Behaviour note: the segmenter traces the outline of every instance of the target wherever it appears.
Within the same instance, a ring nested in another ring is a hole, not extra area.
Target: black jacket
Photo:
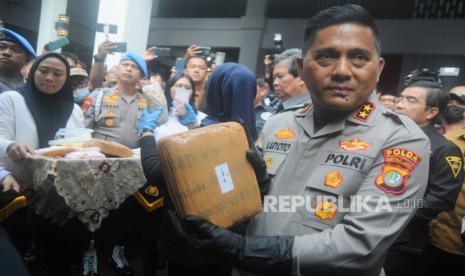
[[[171,222],[167,213],[168,210],[174,210],[174,206],[169,196],[168,191],[162,170],[161,160],[154,137],[150,136],[145,136],[140,141],[141,157],[141,161],[144,173],[148,183],[156,184],[160,193],[164,196],[163,219],[160,234],[161,253],[167,257],[170,261],[187,266],[201,266],[218,263],[217,260],[202,254],[196,251],[180,239],[177,235],[174,227]]]
[[[435,129],[433,125],[429,125],[422,129],[431,141],[431,151],[429,176],[427,186],[422,203],[417,210],[414,216],[399,237],[394,245],[398,249],[418,254],[422,254],[428,242],[428,224],[433,219],[442,211],[448,211],[453,209],[465,176],[463,168],[464,163],[460,149],[452,142],[448,140]]]

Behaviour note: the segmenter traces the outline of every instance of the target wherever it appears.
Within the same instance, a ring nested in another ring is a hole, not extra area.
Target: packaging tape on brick
[[[259,189],[253,169],[246,159],[246,153],[248,145],[244,130],[240,124],[231,122],[218,124],[192,130],[161,139],[158,143],[158,147],[162,161],[163,171],[171,198],[178,214],[182,216],[193,214],[201,217],[221,227],[229,227],[253,216],[261,211],[261,202]]]

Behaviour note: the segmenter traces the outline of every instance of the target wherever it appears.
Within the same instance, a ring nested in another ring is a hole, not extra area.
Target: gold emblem
[[[146,186],[145,193],[149,195],[154,196],[154,197],[159,195],[159,191],[157,187],[158,186],[151,186],[151,185],[147,187]]]
[[[295,137],[295,134],[293,130],[289,128],[285,128],[276,132],[275,135],[276,138],[284,140],[291,139]]]
[[[339,171],[329,172],[325,177],[325,185],[333,188],[337,188],[343,181],[344,179],[342,175]]]
[[[334,203],[327,201],[321,201],[319,202],[318,202],[315,208],[315,216],[319,217],[322,220],[331,220],[336,214],[336,207]]]
[[[449,165],[452,171],[455,178],[457,177],[460,172],[460,171],[462,168],[462,160],[460,157],[454,156],[447,156],[445,158]]]
[[[375,106],[374,104],[370,102],[366,102],[355,112],[353,116],[354,118],[365,122],[368,121],[369,116],[371,115],[375,108]]]
[[[371,147],[372,144],[364,141],[358,138],[353,138],[352,140],[346,141],[339,141],[339,147],[344,150],[349,151],[364,150],[370,147]]]
[[[111,127],[115,125],[115,121],[112,119],[108,119],[105,121],[105,125],[109,127]]]
[[[266,167],[269,168],[272,166],[272,156],[270,156],[265,159]]]

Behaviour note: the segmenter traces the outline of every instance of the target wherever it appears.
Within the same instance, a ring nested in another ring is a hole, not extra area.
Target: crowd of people
[[[304,29],[303,49],[288,49],[264,60],[265,76],[259,76],[239,63],[211,64],[195,43],[186,49],[184,70],[180,72],[174,67],[168,79],[158,72],[150,72],[147,65],[157,59],[151,47],[143,55],[128,51],[115,68],[106,68],[105,59],[117,45],[109,40],[100,44],[90,69],[73,54],[43,51],[39,56],[28,41],[19,34],[5,28],[0,35],[0,241],[0,275],[72,275],[72,266],[77,265],[82,276],[98,275],[101,265],[107,265],[119,275],[136,275],[127,257],[129,246],[142,258],[143,276],[151,276],[166,268],[168,275],[312,275],[434,275],[465,272],[465,188],[464,184],[465,120],[465,86],[458,86],[446,91],[436,71],[422,68],[411,73],[399,92],[377,91],[376,86],[384,67],[378,28],[368,12],[358,5],[342,5],[320,11],[308,20]],[[34,213],[10,164],[28,159],[54,139],[58,130],[63,128],[90,128],[94,138],[118,142],[132,149],[140,148],[141,163],[147,183],[109,215],[95,233],[91,233],[75,219],[70,218],[66,224],[57,226]],[[249,151],[243,154],[254,169],[265,209],[237,229],[224,229],[194,215],[177,216],[167,189],[157,145],[158,139],[167,135],[219,123],[241,122],[251,142]],[[302,204],[290,211],[265,211],[269,203],[287,196],[314,200],[311,212]],[[168,111],[161,107],[150,110],[142,92],[145,87],[157,85],[163,89]],[[342,208],[360,201],[365,208],[355,210]],[[152,207],[143,206],[140,196]],[[160,122],[165,111],[169,119]],[[335,203],[327,198],[345,199]],[[39,264],[40,272],[33,270]]]

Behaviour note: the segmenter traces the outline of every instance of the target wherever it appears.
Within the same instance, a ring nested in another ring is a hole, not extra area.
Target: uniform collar
[[[284,110],[287,109],[296,107],[300,105],[303,107],[306,103],[307,105],[311,100],[310,96],[308,91],[307,91],[303,93],[292,97],[286,100],[281,102],[284,108]]]
[[[363,104],[355,111],[349,115],[344,119],[334,121],[326,125],[315,133],[314,116],[314,108],[305,108],[300,110],[296,112],[296,118],[299,123],[308,135],[312,137],[318,137],[338,132],[344,130],[347,121],[357,125],[372,126],[374,125],[376,117],[379,112],[379,102],[375,94],[373,92],[367,101]]]

